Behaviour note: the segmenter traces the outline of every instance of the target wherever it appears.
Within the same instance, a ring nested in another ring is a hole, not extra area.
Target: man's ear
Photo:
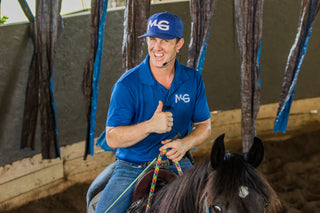
[[[176,52],[178,52],[182,47],[184,43],[184,39],[182,38],[180,38],[176,45]]]

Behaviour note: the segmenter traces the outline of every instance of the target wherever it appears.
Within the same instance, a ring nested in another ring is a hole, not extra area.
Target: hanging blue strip
[[[307,50],[308,45],[311,35],[314,22],[315,21],[313,21],[310,26],[309,31],[307,28],[306,31],[308,34],[306,38],[302,49],[302,53],[300,59],[298,63],[297,69],[294,75],[294,78],[291,85],[287,96],[283,106],[278,115],[274,126],[273,132],[280,132],[284,133],[286,132],[289,115],[293,99],[297,81],[298,76],[302,63],[303,60]]]
[[[54,91],[53,84],[54,86],[53,77],[51,77],[50,82],[50,88],[52,95],[52,103],[51,103],[53,111],[55,125],[56,141],[56,145],[55,143],[57,150],[59,158],[60,156],[61,158],[60,151],[60,147],[58,139],[58,132],[57,125],[56,120],[57,122],[56,115],[56,110],[54,98]]]
[[[23,0],[23,1],[25,5],[28,9],[29,12],[30,10],[30,14],[33,18],[34,20],[34,15],[32,13],[27,1],[25,0]],[[1,4],[1,0],[0,0],[0,4]]]
[[[208,41],[210,33],[213,23],[214,18],[212,18],[212,20],[207,36],[205,43],[202,49],[201,50],[197,66],[197,71],[201,73],[199,74],[202,74],[203,66],[204,66],[205,56],[206,54]]]
[[[212,20],[207,36],[205,43],[203,46],[203,48],[201,50],[197,66],[196,70],[202,74],[205,58],[206,53],[207,49],[207,46],[210,33],[213,23],[214,18],[212,18]],[[191,121],[188,128],[188,134],[190,133],[193,127],[193,125]],[[195,151],[195,147],[193,150]]]
[[[261,52],[261,48],[262,44],[261,46],[262,41],[260,41],[259,48],[257,55],[257,59],[258,71],[258,76],[259,74],[258,79],[258,85],[261,90],[261,76],[260,61]]]
[[[90,124],[90,134],[89,138],[90,142],[90,153],[92,157],[94,153],[94,146],[95,128],[95,124],[97,107],[97,103],[99,84],[101,65],[102,52],[103,46],[103,42],[105,25],[107,10],[108,0],[105,0],[103,6],[103,10],[99,26],[98,39],[98,44],[97,51],[94,64],[93,74],[92,91],[91,103]]]
[[[289,99],[284,105],[278,115],[274,126],[273,132],[280,132],[285,133],[286,131],[288,121],[289,113],[291,106],[293,98],[293,94],[292,94]]]
[[[257,58],[258,74],[258,84],[260,90],[261,88],[261,75],[260,62],[261,48],[262,44],[261,46],[262,41],[260,41],[259,48],[257,54]],[[254,136],[257,136],[257,133],[255,127],[254,130]],[[254,84],[255,84],[255,82],[251,82]]]

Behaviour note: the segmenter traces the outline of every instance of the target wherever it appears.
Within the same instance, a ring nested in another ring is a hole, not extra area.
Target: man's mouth
[[[158,53],[153,54],[156,56],[154,57],[163,57],[164,56],[163,52],[162,54]]]

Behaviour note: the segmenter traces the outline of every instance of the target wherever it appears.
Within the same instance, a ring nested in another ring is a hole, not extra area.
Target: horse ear
[[[264,153],[264,149],[262,141],[257,137],[254,137],[254,141],[248,153],[247,154],[247,159],[248,163],[250,163],[253,167],[257,168],[259,166],[263,159]]]
[[[225,153],[224,138],[225,134],[222,134],[216,138],[212,147],[211,154],[211,165],[213,169],[214,169],[218,168],[220,164],[224,159]]]

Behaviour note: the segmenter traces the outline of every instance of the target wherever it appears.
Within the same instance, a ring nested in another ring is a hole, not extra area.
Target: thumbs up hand
[[[162,101],[159,101],[159,103],[151,119],[150,118],[151,129],[152,127],[152,132],[157,133],[163,133],[171,131],[173,124],[173,120],[172,113],[170,112],[163,112],[163,105]]]

